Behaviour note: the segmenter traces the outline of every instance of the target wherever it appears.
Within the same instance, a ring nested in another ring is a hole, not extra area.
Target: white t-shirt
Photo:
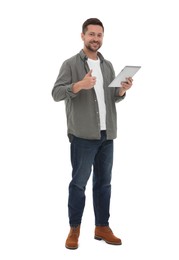
[[[96,78],[96,83],[94,87],[94,89],[96,93],[98,104],[99,109],[100,125],[101,130],[106,130],[106,108],[104,95],[103,82],[103,78],[100,66],[100,60],[93,60],[88,58],[87,62],[90,69],[92,69],[92,76],[95,76]]]

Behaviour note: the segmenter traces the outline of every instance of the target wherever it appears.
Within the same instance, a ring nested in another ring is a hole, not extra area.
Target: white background
[[[179,53],[177,0],[157,1],[129,0],[117,1],[111,0],[106,3],[102,1],[38,0],[3,0],[0,5],[1,46],[0,51],[0,148],[1,152],[0,175],[0,256],[1,260],[12,259],[39,259],[84,259],[90,255],[93,259],[108,258],[127,260],[167,259],[178,260],[179,256],[178,249],[179,220],[178,205],[178,178],[179,168],[178,163],[179,143],[178,110],[178,63]],[[55,103],[51,96],[51,91],[63,61],[80,51],[83,46],[80,36],[82,23],[89,17],[99,17],[105,26],[104,44],[100,50],[106,59],[111,60],[117,74],[126,65],[141,65],[142,69],[135,75],[133,87],[128,93],[126,99],[117,105],[118,115],[118,137],[115,141],[115,153],[113,175],[110,225],[116,235],[122,238],[123,246],[115,247],[93,239],[94,231],[94,219],[91,195],[91,180],[89,181],[86,192],[87,197],[85,210],[82,223],[79,249],[74,251],[65,249],[64,244],[69,231],[67,209],[68,185],[71,175],[69,144],[67,134],[64,102]]]

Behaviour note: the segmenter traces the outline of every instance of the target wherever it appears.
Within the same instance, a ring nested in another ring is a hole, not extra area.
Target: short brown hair
[[[103,33],[104,31],[104,27],[102,23],[99,19],[95,18],[91,18],[87,19],[83,24],[82,27],[82,33],[85,34],[87,30],[88,25],[98,25],[102,27],[103,29]]]

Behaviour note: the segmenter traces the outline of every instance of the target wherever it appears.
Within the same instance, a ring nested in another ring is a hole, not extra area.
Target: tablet
[[[125,66],[121,71],[110,84],[109,87],[120,87],[122,81],[126,81],[126,78],[131,77],[133,77],[141,67],[142,66]]]

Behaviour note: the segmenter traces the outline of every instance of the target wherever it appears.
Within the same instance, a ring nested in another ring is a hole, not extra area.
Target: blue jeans
[[[85,191],[88,180],[91,174],[93,167],[93,203],[95,218],[95,226],[105,226],[109,225],[108,219],[109,221],[110,212],[109,214],[111,191],[111,180],[113,160],[113,140],[106,140],[106,131],[101,131],[101,140],[89,140],[76,137],[73,137],[71,145],[71,152],[72,174],[72,179],[69,185],[69,193],[68,206],[69,220],[70,226],[76,226],[81,224],[82,217],[85,205]]]

